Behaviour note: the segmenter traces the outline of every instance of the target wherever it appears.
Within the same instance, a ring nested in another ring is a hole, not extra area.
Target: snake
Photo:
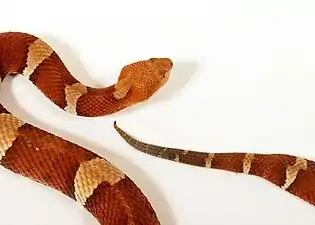
[[[159,225],[160,223],[156,213],[152,205],[139,186],[121,170],[107,159],[89,149],[67,140],[60,135],[53,134],[20,118],[0,103],[0,163],[1,167],[15,174],[53,189],[75,201],[93,215],[101,225]],[[131,62],[122,67],[116,83],[105,87],[93,87],[85,85],[73,76],[61,58],[48,42],[35,35],[25,32],[10,31],[0,33],[0,77],[2,82],[8,77],[22,76],[33,85],[48,99],[65,112],[76,116],[89,117],[97,117],[113,114],[132,106],[148,100],[168,82],[173,66],[173,61],[168,58],[152,58]]]
[[[310,205],[315,207],[315,161],[306,158],[288,154],[254,153],[256,152],[213,152],[197,151],[189,149],[176,148],[154,144],[142,141],[127,132],[118,125],[116,120],[113,125],[118,134],[128,145],[142,153],[158,158],[178,163],[205,168],[252,176],[259,178],[278,188]]]

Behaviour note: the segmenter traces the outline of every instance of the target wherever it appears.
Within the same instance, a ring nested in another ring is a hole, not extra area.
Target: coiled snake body
[[[101,225],[159,225],[159,221],[150,203],[133,181],[121,171],[105,159],[89,150],[34,126],[16,117],[0,103],[0,163],[4,168],[55,189],[68,196],[84,206],[98,220]],[[59,107],[67,112],[77,115],[91,117],[111,114],[148,99],[166,83],[169,77],[173,64],[169,58],[153,58],[129,64],[122,68],[117,83],[105,88],[96,88],[88,87],[81,83],[72,76],[54,50],[44,41],[33,35],[20,32],[0,33],[0,74],[2,82],[8,76],[22,75],[26,77],[48,98]]]

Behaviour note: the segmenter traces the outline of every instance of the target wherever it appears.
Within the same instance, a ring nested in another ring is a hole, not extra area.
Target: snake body
[[[94,152],[30,124],[15,116],[0,103],[0,165],[13,172],[57,190],[82,205],[98,220],[101,225],[156,225],[160,224],[156,214],[147,198],[131,179],[111,163]],[[48,98],[57,106],[67,112],[79,116],[92,117],[108,115],[117,112],[140,102],[147,100],[168,81],[173,64],[169,58],[153,58],[132,63],[123,67],[115,84],[102,88],[87,87],[72,76],[56,52],[43,40],[33,35],[20,32],[6,32],[0,34],[0,76],[2,81],[8,76],[24,76],[31,82]]]
[[[212,169],[216,169],[256,176],[265,180],[275,185],[285,191],[314,206],[315,206],[315,162],[311,160],[287,154],[261,154],[245,152],[215,153],[202,152],[156,145],[144,142],[137,139],[118,126],[116,120],[114,123],[114,127],[120,136],[132,147],[146,154],[156,157],[184,164]]]

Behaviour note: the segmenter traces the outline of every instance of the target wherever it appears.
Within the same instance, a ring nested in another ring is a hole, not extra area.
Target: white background
[[[195,1],[91,1],[71,3],[71,1],[11,1],[1,2],[0,25],[1,32],[12,30],[28,32],[41,37],[57,51],[73,74],[87,85],[98,87],[109,85],[115,81],[122,66],[131,62],[151,57],[169,57],[173,59],[175,66],[169,83],[149,101],[108,117],[86,119],[68,115],[53,105],[23,78],[10,79],[1,86],[1,100],[10,109],[27,121],[93,150],[111,161],[131,177],[149,198],[163,225],[304,225],[313,224],[315,217],[315,208],[258,178],[178,164],[144,155],[129,147],[115,132],[112,126],[114,119],[124,129],[142,140],[155,144],[211,152],[246,151],[264,153],[283,153],[294,154],[315,159],[315,62],[314,1],[277,1],[273,0],[257,1],[247,0]],[[1,169],[0,174],[0,199],[1,225],[53,225],[57,224],[78,225],[97,225],[96,220],[75,202],[52,190]]]

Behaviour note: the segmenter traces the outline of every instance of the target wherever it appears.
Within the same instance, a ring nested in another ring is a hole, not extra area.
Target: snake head
[[[127,93],[130,93],[130,99],[131,103],[135,103],[143,101],[148,99],[162,87],[166,84],[169,79],[173,66],[173,62],[168,58],[149,58],[151,59],[139,61],[128,65],[122,68],[118,81],[116,85],[116,97],[122,97],[127,96]]]
[[[160,81],[160,87],[164,85],[168,80],[172,69],[173,67],[173,62],[168,58],[150,58],[147,62],[148,66],[151,67],[151,66],[155,69],[152,69],[156,72],[151,74],[155,74],[157,78],[157,81]]]

